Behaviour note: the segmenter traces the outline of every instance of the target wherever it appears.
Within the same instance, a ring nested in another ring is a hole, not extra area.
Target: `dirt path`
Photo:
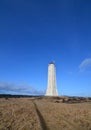
[[[34,107],[35,105],[36,112],[39,118],[40,123],[42,130],[49,130],[49,129],[46,123],[44,118],[41,113],[35,101],[33,101]]]

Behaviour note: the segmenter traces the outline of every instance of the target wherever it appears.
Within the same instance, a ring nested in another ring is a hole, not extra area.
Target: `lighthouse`
[[[56,68],[54,62],[50,62],[52,63],[49,63],[48,68],[48,83],[46,92],[45,96],[58,96],[58,93],[56,83]]]

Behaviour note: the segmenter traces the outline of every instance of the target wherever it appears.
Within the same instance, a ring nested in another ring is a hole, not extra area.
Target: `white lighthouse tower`
[[[49,96],[58,96],[58,93],[56,83],[56,70],[55,65],[52,61],[50,64],[49,62],[48,69],[48,84],[46,92],[46,94],[44,95]]]

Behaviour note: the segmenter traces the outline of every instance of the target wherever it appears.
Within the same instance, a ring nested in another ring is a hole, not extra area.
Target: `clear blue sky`
[[[68,95],[87,96],[91,96],[91,1],[89,0],[31,0],[0,0],[0,93],[24,94],[29,94],[33,92],[37,93],[41,93],[45,91],[47,86],[47,69],[49,61],[55,61],[57,74],[57,87],[60,95]]]

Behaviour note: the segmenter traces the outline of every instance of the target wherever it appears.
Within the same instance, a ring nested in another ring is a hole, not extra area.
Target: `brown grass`
[[[16,98],[14,99],[10,99],[6,100],[4,99],[0,99],[0,130],[28,130],[32,129],[36,130],[40,129],[39,123],[38,122],[38,118],[36,114],[36,112],[34,106],[34,105],[31,100],[22,98]]]
[[[52,130],[91,130],[91,102],[77,103],[73,104],[69,103],[59,103],[55,102],[55,100],[51,98],[36,99],[26,98],[10,98],[7,100],[3,98],[1,98],[0,101],[0,130],[43,130],[41,129],[47,130],[45,129]]]

